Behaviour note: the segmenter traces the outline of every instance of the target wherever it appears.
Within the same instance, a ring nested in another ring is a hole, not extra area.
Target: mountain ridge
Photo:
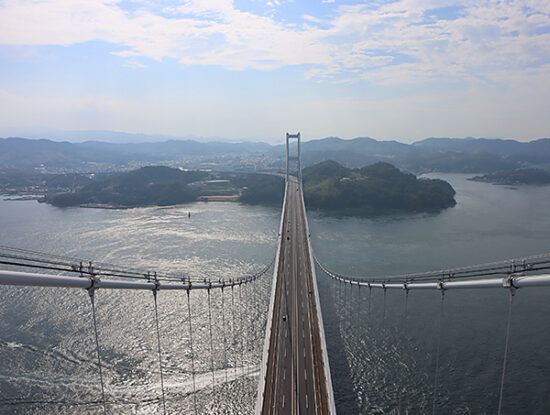
[[[338,137],[326,137],[302,142],[303,165],[307,166],[330,159],[338,162],[347,167],[359,167],[380,161],[390,162],[403,169],[416,172],[438,171],[445,172],[491,172],[526,167],[541,167],[550,166],[550,138],[544,138],[523,142],[511,139],[459,138],[427,138],[408,145],[394,140],[382,141],[367,137],[356,137],[352,139],[342,139]],[[60,142],[47,139],[31,139],[16,137],[0,138],[0,168],[21,168],[34,169],[39,168],[88,169],[100,169],[102,164],[109,164],[113,167],[134,163],[152,163],[176,161],[181,165],[193,158],[230,158],[253,157],[264,167],[269,166],[273,169],[281,169],[284,165],[285,146],[258,142],[200,142],[193,140],[168,140],[161,142],[139,143],[112,143],[100,141],[88,141],[80,143]],[[291,144],[291,152],[296,153],[296,142]],[[264,157],[270,158],[269,162],[265,163]]]

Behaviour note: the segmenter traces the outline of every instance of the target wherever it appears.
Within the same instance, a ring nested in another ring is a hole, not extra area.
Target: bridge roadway
[[[279,258],[277,273],[271,330],[269,341],[263,398],[261,414],[328,414],[332,413],[329,397],[332,393],[328,386],[323,352],[320,326],[316,290],[313,280],[312,266],[309,248],[306,221],[300,185],[295,177],[290,177],[287,186]]]

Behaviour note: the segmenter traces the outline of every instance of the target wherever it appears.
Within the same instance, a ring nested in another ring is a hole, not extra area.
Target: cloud
[[[232,70],[252,69],[269,70],[295,65],[305,66],[305,77],[336,82],[364,80],[381,84],[418,83],[438,81],[444,77],[460,83],[497,82],[502,78],[494,76],[494,72],[509,72],[509,77],[550,61],[550,3],[531,0],[504,2],[466,0],[457,5],[456,1],[428,0],[404,0],[350,5],[333,3],[328,14],[317,16],[315,7],[302,16],[301,22],[292,24],[271,15],[262,15],[237,9],[231,0],[191,0],[155,8],[150,2],[134,2],[132,10],[123,8],[125,3],[118,0],[5,0],[0,3],[0,43],[8,45],[66,45],[101,40],[122,47],[116,54],[126,59],[125,65],[141,66],[140,57],[158,60],[173,58],[185,65],[216,65]],[[396,56],[408,56],[407,61],[400,61]]]

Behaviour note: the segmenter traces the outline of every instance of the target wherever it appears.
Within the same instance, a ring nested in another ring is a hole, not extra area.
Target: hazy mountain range
[[[162,142],[172,140],[191,140],[201,142],[242,142],[243,140],[223,138],[221,137],[202,137],[193,135],[179,136],[175,136],[159,134],[129,133],[125,132],[106,130],[53,130],[48,132],[39,134],[35,132],[21,133],[21,136],[32,139],[50,138],[54,141],[65,141],[73,143],[80,143],[88,141],[98,141],[116,144],[141,143],[151,143]],[[254,141],[264,141],[260,139]]]
[[[525,143],[514,140],[471,138],[428,138],[409,145],[395,141],[381,141],[366,137],[343,140],[334,136],[302,143],[302,155],[304,167],[325,160],[334,160],[347,167],[358,167],[379,161],[389,162],[401,168],[415,172],[432,171],[467,172],[491,172],[531,166],[550,167],[550,139],[544,138]],[[0,168],[17,168],[32,169],[38,167],[89,170],[99,169],[98,165],[114,167],[131,163],[148,163],[179,162],[184,164],[195,158],[208,159],[248,159],[268,160],[261,168],[268,166],[283,167],[285,146],[256,142],[201,142],[189,139],[134,143],[111,143],[99,141],[88,141],[80,143],[60,142],[42,139],[6,138],[0,140]],[[296,151],[294,142],[292,152]]]

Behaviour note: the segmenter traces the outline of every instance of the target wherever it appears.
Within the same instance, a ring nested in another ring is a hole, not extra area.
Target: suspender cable
[[[240,337],[240,345],[241,363],[242,367],[241,368],[241,372],[243,376],[245,371],[244,357],[245,339],[246,335],[244,332],[246,331],[244,326],[243,319],[244,310],[242,300],[242,292],[243,288],[240,283],[238,293],[239,291],[239,305],[240,327],[239,331]]]
[[[403,310],[401,319],[401,323],[400,325],[401,327],[398,334],[401,333],[402,336],[405,337],[405,330],[407,317],[408,305],[408,299],[409,291],[405,283],[404,287],[405,291],[405,297]],[[401,413],[402,395],[402,393],[403,387],[399,388],[398,397],[398,413]],[[406,344],[406,339],[403,339],[403,344]]]
[[[404,284],[405,293],[403,310],[401,315],[400,328],[401,332],[403,332],[407,318],[408,308],[408,301],[409,289],[408,289],[406,284]]]
[[[95,304],[94,298],[95,294],[95,290],[92,286],[88,291],[91,302],[92,309],[93,323],[95,338],[97,357],[101,388],[101,392],[103,409],[103,413],[106,414],[107,413],[105,396],[103,375],[102,372],[102,364],[100,354],[99,340],[97,326]]]
[[[214,361],[214,356],[213,337],[212,328],[211,305],[211,292],[210,287],[207,291],[208,299],[208,309],[209,331],[210,340],[211,364],[212,380],[213,384],[212,387],[214,393],[215,384]]]
[[[255,350],[254,346],[256,341],[256,336],[255,323],[257,311],[257,304],[256,287],[257,289],[258,280],[255,280],[251,286],[250,290],[251,292],[251,304],[252,304],[250,317],[251,319],[251,339],[252,349]]]
[[[163,370],[162,360],[161,347],[160,335],[159,324],[158,312],[157,299],[157,289],[152,291],[154,300],[154,309],[155,315],[156,333],[157,337],[158,355],[159,362],[160,378],[162,396],[163,412],[166,415],[165,393],[164,389]]]
[[[504,383],[505,377],[506,367],[509,348],[509,342],[511,322],[511,316],[512,312],[513,300],[515,292],[515,288],[511,288],[510,291],[508,316],[506,337],[505,344],[505,349],[503,361],[502,374],[501,378],[499,398],[498,411],[498,415],[501,414],[503,398]]]
[[[221,308],[222,320],[223,342],[224,346],[223,351],[224,368],[225,376],[225,382],[229,381],[228,380],[227,368],[228,364],[227,355],[227,340],[226,336],[225,315],[224,298],[223,293],[224,295],[224,289],[222,285],[221,294]]]
[[[442,288],[441,291],[442,297],[441,295],[440,309],[438,323],[438,336],[436,354],[436,361],[434,381],[433,395],[432,408],[432,415],[435,414],[437,395],[439,375],[440,346],[441,344],[441,334],[443,325],[442,322],[444,314],[444,291]]]
[[[385,322],[386,310],[386,302],[387,290],[385,286],[383,288],[384,292],[383,303],[383,319],[382,317],[383,322]]]
[[[338,293],[337,302],[337,312],[339,320],[341,321],[342,318],[341,313],[342,292],[342,284],[338,284],[337,288],[338,290],[337,295]],[[340,326],[340,323],[339,324]]]
[[[235,348],[236,346],[235,327],[235,317],[234,290],[234,286],[232,283],[231,288],[231,306],[232,320],[231,324],[232,340],[232,347]],[[232,354],[234,358],[234,373],[236,373],[237,369],[237,355],[236,350],[233,350]]]
[[[252,313],[253,311],[252,322],[252,347],[254,351],[254,364],[256,360],[256,343],[257,339],[256,320],[259,308],[258,295],[257,290],[258,292],[258,286],[259,282],[257,279],[252,286],[252,300],[253,308]],[[258,318],[259,320],[259,315]]]
[[[404,320],[406,321],[408,317],[408,301],[409,291],[407,287],[405,290],[406,291],[405,300]]]
[[[198,413],[196,397],[195,369],[194,366],[194,353],[193,346],[192,327],[191,315],[190,298],[190,290],[187,290],[187,298],[188,318],[189,334],[191,354],[191,368],[192,376],[193,394],[193,398],[195,414]]]
[[[372,295],[372,288],[370,284],[368,285],[369,289],[369,294],[368,311],[368,315],[370,319],[371,313],[370,315],[371,311]]]
[[[246,288],[247,284],[245,284],[246,291],[245,292],[245,300],[247,300],[245,303],[245,307],[246,337],[246,345],[247,365],[246,372],[248,375],[251,365],[251,360],[250,356],[251,350],[250,346],[251,344],[251,323],[249,307],[251,299],[250,298],[250,287]]]
[[[248,302],[250,311],[249,310],[248,317],[250,322],[249,327],[249,351],[248,349],[250,363],[249,368],[249,372],[253,371],[254,363],[254,355],[255,333],[255,329],[254,331],[255,326],[254,321],[256,304],[255,301],[255,291],[254,293],[255,286],[255,282],[248,288],[250,299]]]

